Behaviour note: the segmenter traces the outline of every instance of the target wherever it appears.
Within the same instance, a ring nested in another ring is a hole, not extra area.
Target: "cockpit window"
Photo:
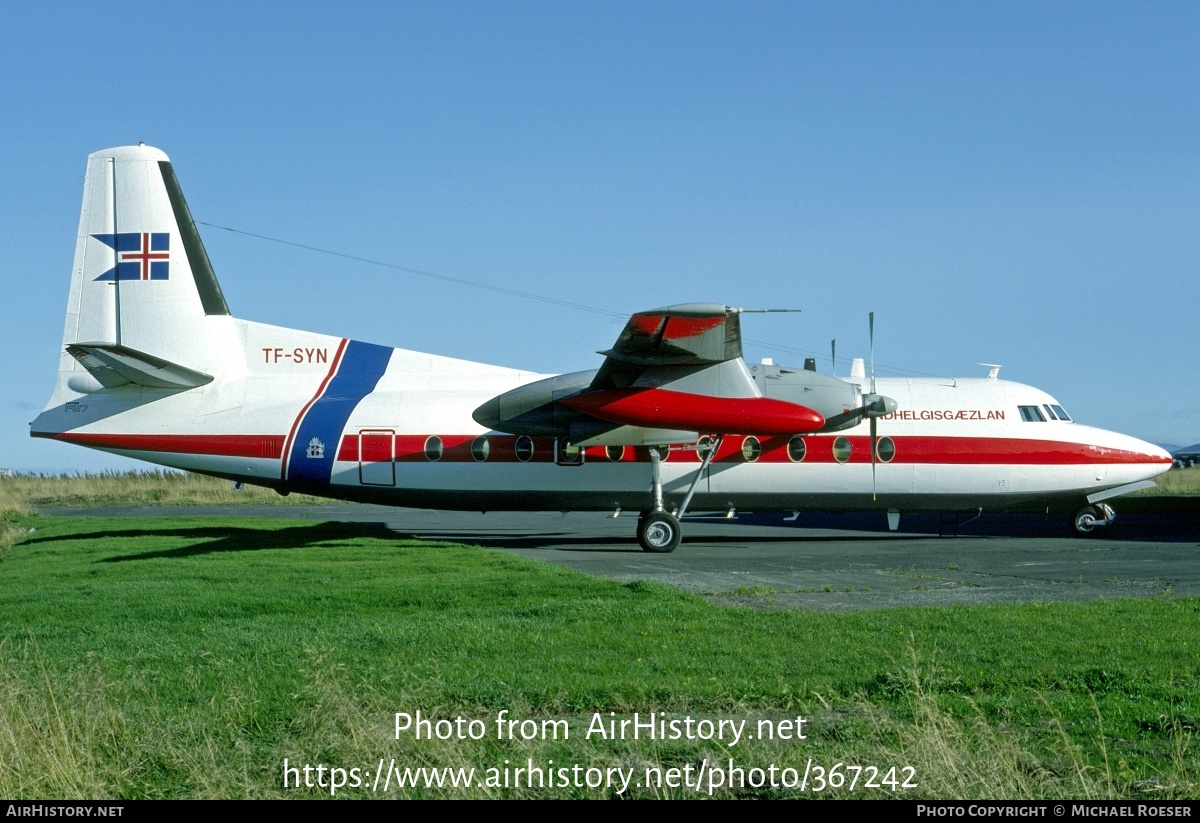
[[[1019,407],[1023,420],[1032,422],[1045,421],[1056,421],[1073,422],[1060,404],[1042,404],[1040,408],[1036,406],[1023,406]]]

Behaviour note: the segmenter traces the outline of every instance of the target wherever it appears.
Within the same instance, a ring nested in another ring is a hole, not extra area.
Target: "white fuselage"
[[[33,425],[33,434],[85,445],[160,464],[278,488],[395,505],[473,510],[645,510],[650,502],[651,464],[647,448],[594,446],[567,454],[553,438],[522,438],[485,430],[472,419],[472,410],[496,395],[546,376],[259,324],[226,317],[209,319],[228,325],[229,350],[216,356],[221,366],[212,383],[183,391],[153,389],[77,391],[62,380],[46,410]],[[1170,468],[1170,458],[1164,450],[1127,436],[1057,419],[1055,398],[1037,389],[1001,379],[879,379],[877,390],[897,400],[898,410],[878,420],[879,459],[872,468],[869,424],[831,433],[753,438],[729,434],[699,483],[691,510],[917,510],[992,507],[1036,499],[1071,499],[1150,478]],[[674,448],[661,468],[666,506],[682,497],[700,469],[700,451]]]

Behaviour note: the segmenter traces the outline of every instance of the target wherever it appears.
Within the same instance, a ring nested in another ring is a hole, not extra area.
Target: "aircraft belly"
[[[98,450],[170,468],[223,477],[255,484],[274,486],[279,483],[279,458],[239,457],[130,449],[95,446]]]
[[[549,464],[394,463],[394,488],[367,488],[378,484],[362,483],[361,463],[341,460],[335,465],[333,483],[340,495],[360,496],[397,505],[422,505],[462,509],[496,508],[538,510],[567,510],[646,509],[650,501],[650,466],[645,463],[611,464],[596,462],[573,467]],[[874,509],[916,500],[913,466],[888,466],[889,474],[880,473],[878,501],[863,493],[862,482],[870,489],[870,465],[862,466],[813,466],[801,476],[797,466],[742,466],[735,470],[714,471],[712,483],[700,482],[691,509],[725,510],[731,506],[782,510],[836,507]],[[663,491],[668,504],[677,504],[687,492],[699,464],[683,466],[663,465]]]
[[[1030,499],[1076,496],[1119,483],[1094,481],[1095,466],[1058,466],[986,467],[956,465],[876,464],[876,496],[872,499],[870,463],[842,465],[750,465],[717,467],[699,485],[690,510],[846,510],[970,508],[1009,505]],[[391,463],[387,477],[394,487],[364,481],[360,462],[339,461],[334,468],[333,482],[337,495],[407,506],[427,506],[468,510],[501,509],[532,510],[644,510],[650,503],[650,466],[645,463],[588,463],[578,466],[562,466],[551,463]],[[692,481],[697,464],[664,464],[662,470],[666,506],[678,505]],[[1124,468],[1119,482],[1132,482],[1146,474],[1134,466]]]

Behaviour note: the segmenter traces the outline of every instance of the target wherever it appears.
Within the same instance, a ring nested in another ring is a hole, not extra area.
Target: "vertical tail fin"
[[[214,336],[226,337],[228,326],[216,318],[227,318],[230,313],[171,165],[165,153],[144,145],[107,149],[89,155],[64,333],[59,385],[86,391],[131,382],[145,386],[180,387],[195,385],[216,368],[226,348]]]
[[[81,343],[103,343],[149,353],[166,360],[205,366],[205,318],[230,314],[167,156],[157,149],[141,145],[103,150],[89,156],[64,335],[64,348]]]

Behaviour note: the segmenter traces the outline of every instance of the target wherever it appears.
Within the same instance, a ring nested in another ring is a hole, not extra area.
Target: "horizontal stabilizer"
[[[66,346],[67,352],[86,368],[102,387],[111,389],[130,384],[152,388],[181,390],[198,387],[212,382],[212,376],[124,346],[102,343],[77,343]]]

